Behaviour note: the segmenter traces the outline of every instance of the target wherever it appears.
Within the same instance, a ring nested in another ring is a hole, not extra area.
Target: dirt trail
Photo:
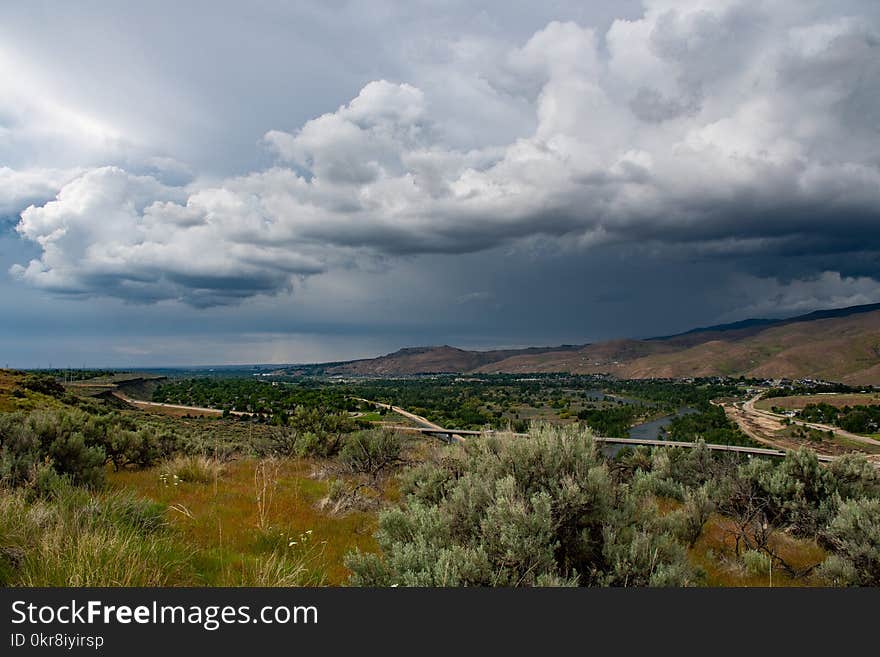
[[[756,409],[753,404],[761,397],[758,395],[744,402],[724,403],[720,404],[726,413],[747,436],[760,443],[780,449],[797,450],[805,446],[820,455],[835,456],[851,451],[843,445],[827,441],[816,444],[808,444],[779,434],[787,427],[782,423],[783,417],[772,413]],[[831,431],[835,436],[868,445],[880,445],[879,441],[863,436],[859,436],[838,428],[812,423],[798,423],[822,431]],[[866,458],[880,466],[880,455],[866,453]]]
[[[114,392],[113,395],[125,402],[136,407],[148,410],[151,408],[162,408],[182,410],[205,415],[219,416],[223,416],[223,410],[214,408],[191,406],[138,400],[131,398],[119,392]],[[239,416],[250,415],[248,412],[230,411],[230,414]]]
[[[865,444],[880,447],[880,441],[866,436],[852,433],[835,426],[817,423],[806,422],[798,420],[797,423],[808,427],[823,431],[830,431],[836,435],[843,438]],[[755,416],[759,416],[773,420],[781,417],[771,412],[755,408],[754,404],[760,398],[760,394],[743,403],[743,410],[747,413]]]

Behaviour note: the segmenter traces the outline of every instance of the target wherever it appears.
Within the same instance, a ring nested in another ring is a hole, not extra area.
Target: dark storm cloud
[[[373,3],[267,5],[252,9],[199,6],[152,8],[103,17],[58,4],[57,13],[19,7],[5,9],[0,68],[8,84],[0,110],[0,216],[22,213],[16,228],[25,248],[5,259],[15,281],[100,306],[106,296],[128,303],[188,304],[196,314],[243,304],[285,331],[300,326],[346,326],[347,302],[359,310],[363,326],[410,322],[402,308],[419,304],[426,291],[413,288],[418,262],[432,296],[457,306],[456,321],[490,335],[504,325],[530,336],[586,335],[615,330],[644,335],[636,315],[622,317],[622,297],[652,310],[659,333],[692,315],[684,303],[675,321],[656,320],[656,291],[678,285],[700,299],[701,317],[827,305],[877,297],[880,251],[880,6],[870,2],[650,0],[639,3],[600,3],[545,6],[452,2],[444,6]],[[485,283],[457,279],[456,271],[503,271],[516,269]],[[529,315],[505,293],[508,278],[518,280],[517,295],[543,311]],[[582,293],[582,284],[605,278],[603,292]],[[235,324],[232,311],[220,309],[219,326]],[[713,286],[729,303],[708,303]],[[761,294],[776,300],[773,308],[758,303]],[[614,322],[597,314],[617,307]],[[278,323],[275,304],[291,318]]]

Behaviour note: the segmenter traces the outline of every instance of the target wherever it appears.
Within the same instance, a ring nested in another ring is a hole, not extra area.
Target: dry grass
[[[277,490],[280,470],[280,462],[274,458],[267,458],[257,462],[254,469],[254,487],[258,518],[258,527],[265,532],[270,528],[269,521],[275,495]]]
[[[217,483],[225,469],[225,464],[216,458],[210,458],[203,456],[178,456],[158,466],[159,476],[165,485],[176,485],[183,482],[194,483]]]
[[[266,479],[266,468],[255,458],[226,463],[225,469],[217,484],[184,482],[174,485],[160,480],[160,468],[108,474],[109,486],[118,489],[128,489],[169,506],[169,520],[172,526],[197,553],[209,580],[229,579],[228,573],[242,572],[253,576],[250,558],[256,555],[270,555],[286,545],[295,553],[306,551],[298,537],[308,536],[311,576],[331,585],[344,583],[349,574],[343,563],[344,554],[356,547],[364,551],[377,550],[372,534],[376,527],[376,513],[355,512],[342,516],[333,516],[318,509],[318,502],[328,494],[328,482],[310,477],[317,464],[307,460],[277,460],[274,485]],[[263,481],[272,492],[271,503],[257,504],[257,487],[262,491]],[[271,564],[263,564],[267,579],[271,580]]]
[[[706,585],[711,586],[734,587],[767,587],[771,585],[769,572],[757,574],[749,571],[735,555],[735,541],[730,520],[715,513],[708,521],[694,547],[689,550],[689,558],[693,564],[703,569],[706,574]],[[771,538],[771,548],[783,559],[795,569],[804,570],[824,560],[827,554],[814,540],[797,539],[779,531]],[[772,585],[782,587],[825,586],[824,582],[813,576],[792,578],[780,568],[773,568]]]
[[[832,394],[798,395],[783,397],[761,399],[755,403],[755,407],[762,410],[769,411],[774,407],[790,410],[799,410],[810,404],[817,404],[824,403],[839,408],[846,406],[865,405],[880,405],[880,393],[856,393],[854,394]]]
[[[736,555],[734,525],[730,519],[714,512],[709,518],[696,542],[688,551],[688,558],[692,565],[701,569],[705,574],[705,585],[711,587],[771,587],[769,568],[758,573],[748,567],[743,558]],[[825,560],[827,554],[814,540],[793,538],[781,530],[772,535],[769,544],[772,550],[795,570],[806,571]],[[824,586],[828,584],[813,575],[792,577],[776,564],[772,572],[772,587],[785,587]],[[663,496],[652,499],[659,513],[665,515],[682,507],[682,502]]]

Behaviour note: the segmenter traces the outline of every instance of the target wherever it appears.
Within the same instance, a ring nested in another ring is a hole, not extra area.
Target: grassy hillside
[[[66,405],[59,399],[63,396],[63,390],[59,388],[54,390],[54,394],[48,394],[40,391],[45,388],[39,385],[38,378],[19,371],[0,369],[0,413],[31,410],[37,408],[58,408]]]

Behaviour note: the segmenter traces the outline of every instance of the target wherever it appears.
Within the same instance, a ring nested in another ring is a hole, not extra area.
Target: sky
[[[0,4],[0,367],[113,367],[315,362],[379,355],[406,346],[445,344],[476,349],[582,343],[618,337],[651,337],[744,318],[790,316],[818,309],[880,302],[880,4],[873,0],[699,0],[360,2],[213,1],[129,3],[33,1]]]

